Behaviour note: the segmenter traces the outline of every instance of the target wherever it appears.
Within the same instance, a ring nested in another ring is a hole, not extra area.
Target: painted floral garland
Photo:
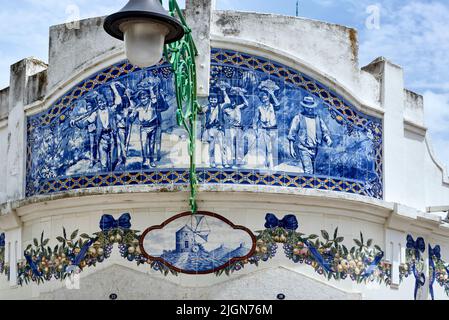
[[[414,242],[412,235],[407,235],[406,262],[401,264],[399,269],[400,273],[400,281],[403,281],[411,275],[414,275],[415,279],[415,300],[417,297],[417,291],[425,282],[425,277],[424,273],[425,267],[425,263],[422,254],[425,250],[425,244],[423,238],[418,238]],[[444,288],[446,295],[449,295],[449,265],[445,261],[441,259],[441,250],[439,245],[437,245],[433,248],[428,244],[429,268],[430,277],[429,282],[429,289],[432,300],[434,300],[434,295],[433,286],[436,281],[440,286]]]
[[[78,230],[74,230],[68,238],[65,228],[63,228],[63,235],[56,238],[59,243],[53,249],[47,245],[50,239],[44,239],[44,233],[41,234],[40,242],[36,239],[26,249],[24,253],[26,259],[18,263],[18,284],[21,285],[33,282],[42,283],[53,278],[62,280],[71,275],[73,271],[82,271],[87,267],[96,266],[97,263],[101,263],[110,257],[115,244],[117,244],[121,255],[129,261],[135,261],[137,265],[149,263],[152,268],[161,272],[166,275],[170,272],[176,274],[160,263],[155,261],[148,261],[141,253],[139,245],[139,231],[130,229],[130,215],[126,212],[117,221],[111,215],[104,215],[100,222],[101,231],[96,233],[92,236],[85,234],[81,234],[78,238]]]
[[[261,262],[265,262],[276,256],[278,244],[282,244],[286,257],[296,263],[304,263],[313,267],[317,273],[324,275],[329,279],[341,280],[349,277],[358,283],[376,280],[380,283],[390,284],[391,265],[381,261],[383,257],[383,251],[377,246],[372,247],[372,239],[368,240],[365,245],[362,233],[360,239],[353,239],[357,246],[350,249],[341,244],[345,239],[338,236],[338,228],[334,233],[333,239],[330,239],[328,232],[322,229],[321,234],[324,241],[314,234],[307,236],[296,231],[298,224],[295,216],[289,214],[280,221],[272,214],[267,214],[266,219],[265,230],[258,232],[256,253],[248,259],[237,262],[216,273],[218,277],[223,274],[229,275],[234,272],[241,270],[247,264],[258,266]],[[85,234],[78,235],[77,229],[68,236],[65,228],[62,235],[56,238],[59,244],[52,248],[48,244],[50,239],[44,239],[44,232],[39,240],[34,239],[32,244],[27,247],[24,254],[26,259],[18,264],[18,283],[22,285],[32,282],[42,283],[53,279],[66,279],[75,269],[81,271],[102,262],[110,257],[113,247],[117,243],[121,256],[130,261],[134,261],[138,265],[148,263],[153,270],[159,271],[165,275],[172,274],[177,276],[177,272],[157,261],[150,261],[142,255],[139,245],[139,231],[131,229],[130,215],[125,213],[117,221],[111,215],[104,215],[100,222],[101,231],[96,233],[92,236]]]
[[[446,294],[449,296],[449,264],[448,264],[440,258],[434,256],[432,259],[434,259],[435,263],[435,279],[440,286],[444,289]]]
[[[274,214],[266,214],[265,229],[257,232],[255,253],[246,260],[236,262],[217,272],[217,276],[228,275],[241,270],[248,265],[258,266],[262,263],[270,260],[276,255],[280,244],[286,257],[295,263],[310,265],[316,272],[329,280],[341,280],[349,278],[358,283],[374,282],[391,284],[391,265],[383,260],[384,253],[379,246],[373,244],[372,238],[365,241],[362,232],[359,239],[353,239],[355,246],[348,248],[342,244],[345,238],[338,235],[338,227],[331,235],[325,230],[321,230],[321,237],[315,234],[306,235],[297,231],[299,225],[295,216],[287,214],[281,221]],[[44,232],[39,239],[34,239],[24,252],[25,260],[18,262],[18,284],[23,285],[32,282],[41,283],[55,279],[63,280],[70,276],[74,271],[79,272],[103,262],[110,257],[116,244],[122,257],[138,265],[147,264],[154,270],[166,276],[170,274],[175,275],[179,274],[160,262],[147,259],[142,253],[139,244],[140,232],[131,228],[130,215],[126,212],[117,220],[110,215],[104,215],[100,222],[100,231],[91,236],[74,231],[69,236],[64,228],[61,236],[57,237],[58,244],[53,248],[48,246],[49,240],[44,238]],[[425,250],[422,238],[417,238],[415,242],[409,235],[407,239],[406,262],[400,265],[400,281],[411,275],[415,275],[415,299],[417,290],[424,284],[424,261],[421,254]],[[430,266],[434,281],[444,288],[447,295],[449,295],[449,268],[441,258],[439,246],[433,248],[429,247],[431,261]],[[5,251],[4,233],[0,237],[0,273],[8,274],[9,269],[4,260]]]
[[[278,244],[282,244],[286,257],[296,263],[304,263],[313,267],[318,274],[326,276],[328,280],[333,279],[337,280],[349,278],[359,283],[373,281],[383,282],[388,285],[391,283],[391,265],[381,260],[383,256],[383,252],[379,246],[372,247],[372,238],[365,245],[362,232],[359,239],[354,239],[356,246],[349,249],[341,244],[345,239],[338,236],[338,227],[334,232],[332,240],[327,231],[322,230],[321,235],[324,241],[320,240],[318,235],[313,234],[308,236],[296,231],[298,226],[295,216],[289,215],[280,221],[271,214],[267,214],[266,230],[258,231],[256,253],[246,261],[240,261],[216,273],[218,276],[224,273],[228,275],[243,268],[248,263],[258,266],[260,262],[265,262],[274,257],[278,248]]]

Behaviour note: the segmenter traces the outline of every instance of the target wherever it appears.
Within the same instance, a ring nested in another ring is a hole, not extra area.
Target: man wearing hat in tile
[[[108,101],[106,97],[108,93],[105,89],[101,89],[95,93],[94,98],[95,108],[91,111],[92,113],[83,119],[72,120],[70,125],[74,126],[76,122],[83,121],[87,122],[91,127],[87,128],[91,131],[95,128],[95,142],[97,145],[98,156],[103,170],[113,170],[115,165],[115,160],[117,156],[116,151],[116,140],[117,128],[115,116],[113,109],[108,105]]]
[[[227,161],[229,165],[234,165],[238,168],[244,164],[244,135],[242,114],[242,110],[246,109],[250,105],[245,95],[247,90],[237,87],[231,88],[232,100],[229,96],[226,91],[223,91],[225,98],[225,105],[223,110],[224,114],[225,132],[225,144],[227,151],[228,160]]]
[[[84,99],[79,102],[79,106],[84,110],[85,110],[87,114],[84,114],[79,117],[75,119],[71,120],[71,127],[76,126],[80,129],[83,129],[86,125],[88,131],[90,150],[90,166],[94,167],[98,160],[98,149],[96,131],[96,125],[95,121],[90,123],[88,121],[87,124],[82,122],[89,117],[96,111],[95,102],[93,98]]]
[[[201,108],[201,113],[205,115],[205,130],[203,134],[202,140],[208,143],[209,160],[211,168],[216,168],[217,166],[215,154],[216,148],[217,144],[221,155],[221,165],[227,169],[229,166],[227,160],[227,153],[224,144],[225,133],[224,132],[224,121],[223,108],[229,102],[219,103],[219,96],[216,92],[212,92],[209,96],[209,103]],[[227,90],[223,83],[220,88],[223,91]]]
[[[254,126],[257,131],[257,135],[260,143],[262,146],[263,152],[265,159],[265,166],[270,169],[272,169],[277,165],[278,155],[278,126],[276,117],[276,113],[280,108],[281,104],[274,93],[280,89],[273,80],[267,80],[262,82],[259,88],[259,94],[258,94],[261,104],[256,109],[256,114]]]
[[[318,103],[313,96],[305,96],[301,102],[302,109],[304,110],[294,117],[291,124],[288,137],[290,148],[290,154],[294,159],[298,159],[301,161],[305,174],[314,174],[315,163],[318,149],[323,143],[330,147],[333,142],[330,135],[329,129],[323,120],[316,112],[318,105]]]
[[[141,81],[138,87],[139,90],[136,95],[138,103],[135,107],[133,100],[131,103],[133,111],[130,117],[132,122],[137,118],[138,118],[140,126],[140,137],[142,150],[143,164],[148,165],[154,168],[158,159],[158,131],[160,128],[162,120],[161,112],[168,110],[169,106],[164,97],[158,98],[157,94],[160,81],[158,78],[150,77]]]

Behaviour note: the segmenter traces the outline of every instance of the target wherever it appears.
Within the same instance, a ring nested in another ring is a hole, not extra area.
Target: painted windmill
[[[191,217],[191,223],[190,227],[193,233],[193,239],[192,252],[198,252],[200,247],[198,246],[200,245],[208,242],[208,237],[211,231],[206,219],[205,216],[201,216],[195,215]]]
[[[208,237],[211,231],[205,216],[199,215],[194,215],[190,217],[190,224],[187,224],[182,228],[176,232],[176,252],[197,252],[200,250],[200,246],[208,242]]]

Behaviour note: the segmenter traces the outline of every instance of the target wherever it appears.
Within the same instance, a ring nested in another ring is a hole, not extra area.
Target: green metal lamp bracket
[[[188,143],[188,149],[190,160],[190,170],[189,174],[190,186],[190,197],[189,202],[191,210],[194,215],[197,211],[197,188],[198,180],[196,172],[196,124],[199,108],[197,97],[197,81],[195,57],[199,54],[191,34],[191,29],[189,28],[176,0],[169,0],[169,12],[172,17],[178,18],[185,30],[185,34],[183,38],[176,42],[166,45],[164,51],[165,58],[171,65],[174,73],[177,104],[177,119],[178,125],[182,126],[187,131],[189,140]]]

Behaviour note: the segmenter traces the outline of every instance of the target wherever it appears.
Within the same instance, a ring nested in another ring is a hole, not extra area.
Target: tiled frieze
[[[202,102],[197,142],[201,154],[197,165],[200,184],[234,184],[316,189],[351,193],[383,199],[382,137],[382,120],[364,114],[333,90],[299,71],[267,59],[229,50],[212,49],[211,94],[208,100]],[[86,79],[70,90],[45,111],[29,117],[27,123],[28,142],[27,147],[27,196],[57,193],[77,189],[108,186],[188,184],[189,172],[186,153],[188,141],[186,131],[177,125],[173,77],[170,67],[165,63],[143,70],[132,66],[125,62],[120,62]]]

